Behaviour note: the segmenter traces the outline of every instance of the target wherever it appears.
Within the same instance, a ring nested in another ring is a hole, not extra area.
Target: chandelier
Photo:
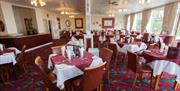
[[[150,3],[154,1],[155,0],[139,0],[140,5],[141,4]]]
[[[31,0],[31,5],[38,6],[36,5],[45,6],[46,4],[47,3],[43,0]]]

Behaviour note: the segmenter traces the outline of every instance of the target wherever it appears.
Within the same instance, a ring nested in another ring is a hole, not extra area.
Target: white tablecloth
[[[57,78],[57,87],[60,87],[58,88],[63,89],[64,87],[64,83],[65,81],[78,76],[83,75],[84,72],[82,70],[75,66],[71,65],[61,64],[57,64],[59,65],[55,65],[54,73],[56,74]],[[96,67],[98,65],[103,63],[102,59],[96,56],[91,57],[93,58],[93,60],[89,67]],[[48,68],[51,68],[52,67],[51,58],[51,57],[55,55],[56,54],[51,54],[49,57],[48,64]]]
[[[8,49],[16,50],[15,51],[16,55],[21,53],[21,51],[14,47],[9,47]]]
[[[136,52],[147,49],[147,45],[144,43],[142,41],[140,46],[139,46],[136,44],[125,44],[121,49],[120,46],[116,43],[118,42],[110,42],[116,44],[117,46],[118,51],[126,54],[128,49],[129,51],[133,52]]]
[[[0,64],[2,64],[13,63],[14,66],[16,63],[15,56],[13,52],[11,53],[6,53],[2,55],[0,55]]]
[[[166,72],[173,75],[177,76],[176,79],[176,80],[180,85],[180,66],[177,64],[176,63],[164,60],[158,60],[154,61],[150,63],[147,64],[153,69],[153,76],[155,76],[159,75],[163,72]]]

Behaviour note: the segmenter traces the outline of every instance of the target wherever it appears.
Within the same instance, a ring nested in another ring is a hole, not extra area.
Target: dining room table
[[[145,64],[149,65],[152,68],[153,72],[153,76],[155,77],[155,81],[154,88],[156,91],[158,88],[158,84],[161,77],[164,71],[165,72],[169,74],[174,75],[176,76],[175,80],[174,87],[178,84],[180,84],[180,59],[173,59],[166,56],[164,52],[162,52],[158,49],[150,49],[152,50],[147,50],[143,51],[142,55],[141,53],[141,58],[142,56],[145,60]]]
[[[14,66],[16,63],[16,59],[17,53],[16,55],[16,50],[7,48],[2,49],[4,50],[0,50],[0,65],[11,63],[13,63]]]
[[[87,67],[95,67],[103,63],[102,59],[97,56],[95,56],[90,53],[85,51],[84,53],[84,57],[79,57],[75,56],[70,60],[65,56],[60,55],[62,54],[53,54],[49,55],[48,66],[49,69],[53,69],[54,74],[56,74],[57,78],[57,82],[56,86],[60,88],[61,89],[65,88],[64,87],[64,82],[71,79],[84,74],[84,69]]]
[[[147,48],[147,45],[145,43],[141,42],[134,42],[136,41],[129,43],[127,43],[123,41],[118,41],[115,43],[118,47],[118,51],[126,54],[128,49],[129,51],[134,52],[138,52],[144,50],[148,49]]]

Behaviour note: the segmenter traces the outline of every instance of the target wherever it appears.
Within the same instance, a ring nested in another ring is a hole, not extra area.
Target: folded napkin
[[[165,45],[164,49],[165,53],[164,51],[164,56],[167,56],[168,51],[169,47],[166,45]]]
[[[62,56],[66,57],[65,56],[65,48],[66,50],[65,46],[62,46],[61,48],[61,52]]]
[[[110,38],[110,42],[115,42],[114,38]]]
[[[84,51],[85,49],[83,48],[79,48],[80,53],[80,57],[83,58],[84,56]]]
[[[80,46],[83,47],[84,46],[83,39],[79,39]]]
[[[70,62],[71,59],[71,55],[72,57],[71,52],[71,50],[67,49],[66,51],[68,59],[69,59]]]
[[[163,52],[164,51],[166,46],[165,43],[161,43],[160,50],[160,52]]]
[[[132,44],[134,41],[134,37],[131,37],[130,40]]]
[[[4,47],[3,44],[0,44],[0,49],[2,52],[4,48],[2,47]]]
[[[100,57],[96,56],[93,56],[92,58],[93,60],[89,67],[91,68],[92,67],[96,67],[104,62],[103,61]]]
[[[72,36],[71,39],[71,41],[77,41],[77,39],[76,38]]]

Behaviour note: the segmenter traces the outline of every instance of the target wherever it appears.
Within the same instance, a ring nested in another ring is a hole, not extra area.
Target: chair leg
[[[151,73],[151,77],[150,84],[150,88],[152,88],[152,84],[153,78],[153,73]]]
[[[46,91],[49,91],[49,89],[50,88],[46,87]]]
[[[154,90],[157,90],[158,89],[158,85],[160,77],[160,75],[156,76],[155,82],[155,86]]]
[[[110,73],[108,69],[107,70],[107,79],[109,82],[110,78]]]
[[[5,81],[3,74],[1,74],[1,77],[2,81],[6,82]]]
[[[127,79],[128,78],[128,74],[129,70],[127,67],[126,74]]]
[[[175,90],[178,88],[178,84],[176,80],[173,87],[174,91]]]
[[[9,81],[9,73],[8,69],[6,69],[6,73],[7,81]]]
[[[99,89],[99,91],[102,91],[103,84],[100,84]]]
[[[134,88],[138,75],[136,72],[135,77],[133,83],[132,88]]]

